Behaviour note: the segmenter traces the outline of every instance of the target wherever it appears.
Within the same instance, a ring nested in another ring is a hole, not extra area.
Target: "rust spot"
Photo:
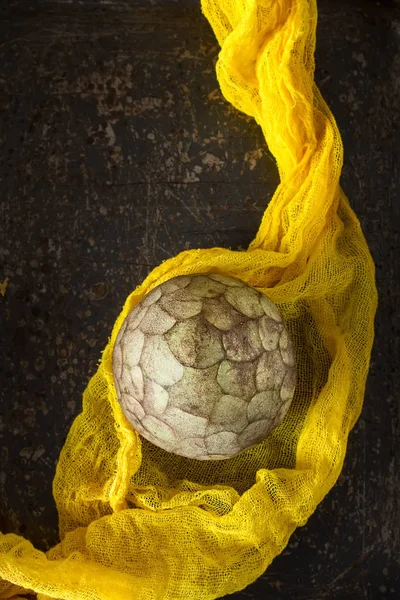
[[[99,283],[94,284],[91,289],[91,295],[97,300],[101,300],[105,298],[108,294],[109,292],[109,288],[107,284],[103,282],[99,282]]]
[[[6,292],[9,280],[8,276],[4,281],[0,283],[0,295],[4,297]]]

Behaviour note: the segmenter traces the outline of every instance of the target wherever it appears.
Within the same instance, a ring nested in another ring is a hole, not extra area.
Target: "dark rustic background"
[[[185,248],[220,246],[244,249],[254,236],[264,210],[278,182],[277,170],[257,126],[230,107],[221,97],[213,70],[219,47],[195,0],[31,2],[3,1],[0,5],[0,280],[10,278],[5,297],[0,299],[1,328],[0,387],[1,403],[0,530],[21,533],[43,550],[57,542],[57,517],[50,488],[58,455],[71,424],[81,407],[81,395],[97,363],[126,295],[161,261]],[[350,437],[346,464],[337,484],[306,525],[293,535],[287,548],[258,581],[233,598],[296,600],[370,600],[400,597],[399,488],[399,227],[400,15],[398,2],[320,0],[316,79],[336,116],[345,142],[345,165],[342,182],[362,223],[376,263],[380,300],[375,344],[363,413]]]

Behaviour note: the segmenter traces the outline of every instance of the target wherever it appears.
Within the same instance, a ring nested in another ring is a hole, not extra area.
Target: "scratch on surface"
[[[364,552],[361,555],[354,563],[350,565],[331,581],[327,587],[326,591],[322,594],[321,598],[326,598],[328,593],[329,594],[335,589],[335,585],[346,577],[346,575],[350,572],[357,566],[360,564],[374,551],[376,545],[375,543],[365,548]],[[363,588],[364,594],[365,597],[365,588]]]
[[[144,242],[144,246],[142,250],[142,254],[146,262],[149,262],[149,253],[150,231],[150,212],[151,192],[151,188],[150,184],[147,184],[146,189],[146,212],[145,223]]]
[[[155,244],[155,247],[167,256],[167,258],[171,258],[172,254],[171,252],[166,250],[164,247],[159,244]]]
[[[201,215],[193,211],[190,207],[184,200],[181,196],[174,193],[170,190],[169,191],[169,197],[172,197],[184,207],[188,212],[188,213],[192,215],[196,222],[202,224],[206,224],[204,220]],[[198,208],[197,206],[196,204],[196,208]]]
[[[174,249],[175,245],[176,239],[173,240],[172,236],[166,221],[164,220],[162,224],[163,228],[164,231],[170,243],[170,247]],[[162,250],[171,256],[173,254],[170,252],[168,253],[165,248],[158,244],[158,248]]]
[[[9,280],[8,276],[4,281],[0,283],[0,293],[3,298],[5,296],[9,281]]]

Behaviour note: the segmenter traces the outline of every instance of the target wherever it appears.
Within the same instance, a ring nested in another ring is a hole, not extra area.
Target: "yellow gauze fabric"
[[[128,298],[115,326],[98,370],[84,393],[82,413],[76,418],[61,454],[54,482],[54,494],[59,513],[61,543],[46,554],[35,550],[27,540],[15,535],[0,536],[0,598],[9,598],[25,589],[37,591],[39,599],[54,598],[73,600],[209,600],[239,590],[257,578],[284,547],[295,528],[304,524],[337,479],[343,463],[348,435],[361,410],[372,342],[376,297],[373,263],[357,219],[339,185],[343,154],[341,139],[334,119],[313,81],[317,12],[315,0],[203,0],[203,9],[222,47],[216,72],[224,95],[237,109],[256,118],[278,163],[281,182],[266,211],[255,239],[246,253],[218,248],[186,251],[158,266]],[[218,272],[238,277],[267,294],[281,309],[297,349],[298,384],[294,401],[285,421],[262,443],[227,461],[196,462],[169,454],[142,440],[127,422],[118,405],[111,370],[111,355],[118,330],[129,311],[151,288],[173,276],[199,272]]]

